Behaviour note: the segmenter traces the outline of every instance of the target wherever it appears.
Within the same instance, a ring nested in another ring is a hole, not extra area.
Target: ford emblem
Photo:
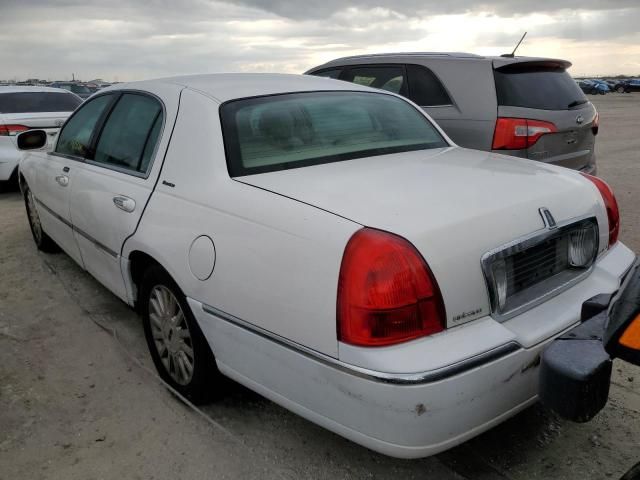
[[[581,124],[584,122],[584,117],[582,115],[578,115],[576,118],[576,123],[580,125]]]

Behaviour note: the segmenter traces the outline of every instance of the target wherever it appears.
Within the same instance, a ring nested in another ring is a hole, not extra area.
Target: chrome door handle
[[[113,196],[113,202],[116,207],[126,212],[130,213],[134,211],[136,206],[136,202],[132,199],[124,196]]]
[[[59,175],[55,177],[55,179],[58,184],[64,187],[68,186],[69,182],[69,177],[65,175]]]

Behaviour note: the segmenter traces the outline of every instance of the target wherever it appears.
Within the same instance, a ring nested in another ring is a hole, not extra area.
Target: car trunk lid
[[[509,242],[546,228],[538,210],[543,207],[549,209],[558,223],[584,216],[599,216],[601,238],[607,237],[607,226],[593,187],[576,173],[525,160],[455,147],[365,158],[242,177],[235,180],[301,201],[349,219],[362,225],[396,233],[410,240],[421,253],[434,273],[444,297],[448,327],[488,315],[491,309],[481,264],[482,255]]]

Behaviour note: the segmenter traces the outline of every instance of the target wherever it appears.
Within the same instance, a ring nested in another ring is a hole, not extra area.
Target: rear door
[[[158,141],[165,124],[166,116],[162,102],[154,96],[142,92],[124,91],[119,93],[95,141],[95,149],[78,170],[74,179],[71,202],[71,216],[75,234],[87,271],[118,296],[124,299],[126,295],[120,264],[120,255],[122,246],[127,237],[134,233],[145,206],[153,190],[158,170],[151,176],[154,161],[158,161]]]
[[[537,120],[553,124],[552,132],[543,135],[520,154],[516,152],[500,152],[513,154],[578,170],[590,170],[594,163],[595,133],[593,127],[596,120],[596,110],[566,71],[564,64],[549,62],[518,62],[496,67],[494,73],[498,103],[498,117]]]
[[[77,110],[64,126],[60,133],[55,149],[48,153],[38,154],[40,163],[37,168],[35,184],[30,185],[37,203],[39,215],[45,231],[79,264],[83,265],[82,258],[73,234],[70,210],[70,194],[77,172],[89,150],[96,126],[100,121],[113,99],[113,95],[104,95],[87,103]]]

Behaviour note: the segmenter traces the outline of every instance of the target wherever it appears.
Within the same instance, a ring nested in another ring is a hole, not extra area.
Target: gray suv
[[[460,53],[398,53],[356,56],[337,59],[309,70],[306,74],[327,77],[388,90],[403,95],[422,107],[458,145],[469,148],[491,151],[555,164],[594,174],[596,170],[594,147],[595,137],[598,131],[598,116],[594,107],[566,71],[571,63],[565,60],[525,57],[489,57]]]

